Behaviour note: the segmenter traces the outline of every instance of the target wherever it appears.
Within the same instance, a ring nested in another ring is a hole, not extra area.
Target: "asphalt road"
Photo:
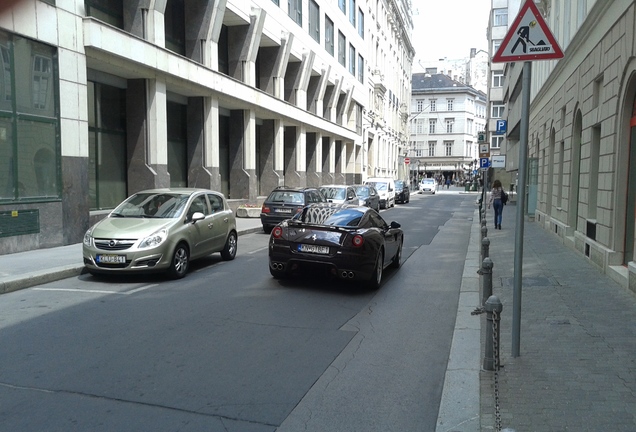
[[[277,281],[267,271],[267,235],[260,233],[240,236],[237,259],[226,263],[214,255],[193,265],[186,279],[171,282],[157,276],[102,278],[84,275],[0,296],[0,430],[23,431],[297,431],[431,431],[435,428],[459,296],[459,289],[474,207],[473,195],[439,194],[435,196],[412,195],[411,203],[381,212],[386,221],[400,221],[405,232],[402,269],[386,271],[379,291],[365,291],[349,284],[314,278]]]

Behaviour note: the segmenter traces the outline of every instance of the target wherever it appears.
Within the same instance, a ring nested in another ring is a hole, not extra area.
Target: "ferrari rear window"
[[[357,208],[347,208],[323,206],[309,206],[299,217],[303,222],[320,225],[350,227],[357,227],[365,213]]]

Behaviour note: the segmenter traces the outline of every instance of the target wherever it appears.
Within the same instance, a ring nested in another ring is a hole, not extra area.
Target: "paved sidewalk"
[[[62,279],[79,275],[84,269],[82,253],[82,243],[59,247],[42,249],[4,255],[0,255],[0,294],[14,291]],[[239,236],[243,234],[262,231],[262,226],[259,218],[236,218]]]
[[[600,272],[587,258],[563,245],[554,234],[541,228],[538,223],[526,220],[524,224],[524,239],[521,304],[520,356],[512,358],[513,280],[516,206],[510,204],[504,208],[502,230],[493,230],[492,213],[488,213],[488,237],[490,241],[490,256],[493,262],[493,292],[503,303],[500,326],[501,340],[498,405],[501,413],[501,427],[519,432],[538,431],[636,431],[636,296]],[[482,431],[497,430],[494,394],[494,372],[481,371],[481,415]],[[486,317],[482,314],[482,343],[485,338]]]

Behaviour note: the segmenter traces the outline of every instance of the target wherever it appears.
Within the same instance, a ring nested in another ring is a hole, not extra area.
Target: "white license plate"
[[[278,208],[273,210],[277,213],[286,213],[291,214],[292,212],[292,210],[287,208]]]
[[[126,256],[124,255],[97,255],[96,257],[96,261],[100,263],[109,264],[121,264],[126,262]]]
[[[298,247],[298,251],[308,253],[325,254],[329,254],[329,247],[327,246],[312,245],[306,244],[300,244]]]

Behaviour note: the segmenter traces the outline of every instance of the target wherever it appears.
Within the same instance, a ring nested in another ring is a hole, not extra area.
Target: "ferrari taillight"
[[[283,231],[281,227],[279,226],[275,226],[277,227],[274,227],[271,233],[272,237],[277,239],[280,238],[281,238]]]
[[[362,235],[356,234],[352,239],[352,243],[354,247],[360,247],[363,245],[364,241],[364,239]]]

